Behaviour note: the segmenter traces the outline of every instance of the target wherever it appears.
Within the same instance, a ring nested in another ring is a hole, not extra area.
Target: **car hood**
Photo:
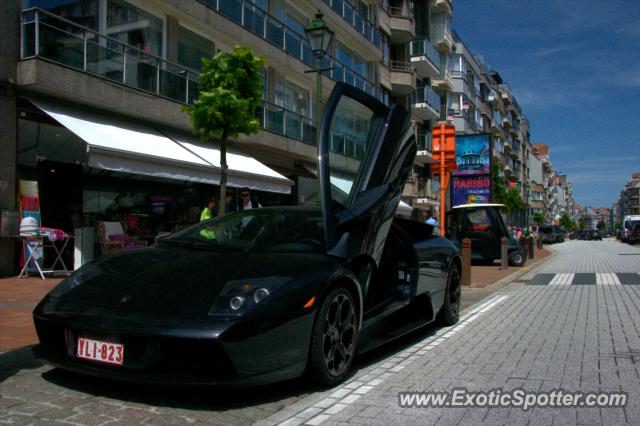
[[[75,272],[61,284],[59,289],[54,289],[52,295],[76,302],[133,311],[184,314],[206,314],[212,306],[217,296],[231,276],[247,257],[247,253],[218,250],[199,250],[170,246],[157,245],[149,248],[124,251],[104,256],[84,266]]]

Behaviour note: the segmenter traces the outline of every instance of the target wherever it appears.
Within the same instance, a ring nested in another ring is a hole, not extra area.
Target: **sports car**
[[[356,88],[338,83],[329,97],[321,123],[318,168],[318,206],[260,208],[233,213],[198,224],[157,241],[150,247],[106,254],[78,269],[49,293],[34,310],[34,320],[40,343],[34,348],[35,354],[57,367],[89,375],[134,382],[247,386],[294,378],[304,374],[321,385],[335,385],[347,376],[355,356],[437,319],[447,326],[455,323],[459,317],[461,260],[452,242],[433,234],[433,226],[395,216],[396,209],[416,153],[416,143],[408,112],[397,106],[388,107]],[[360,130],[352,136],[349,154],[344,147],[347,137],[336,138],[350,123]]]

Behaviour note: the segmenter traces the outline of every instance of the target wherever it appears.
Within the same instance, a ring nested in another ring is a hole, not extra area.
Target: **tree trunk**
[[[227,172],[228,168],[226,158],[227,136],[228,133],[226,127],[222,132],[221,138],[220,161],[220,192],[218,204],[218,217],[224,216],[226,209],[226,199],[227,177]]]

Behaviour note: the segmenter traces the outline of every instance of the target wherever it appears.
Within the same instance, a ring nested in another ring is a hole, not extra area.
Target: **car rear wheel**
[[[460,270],[457,264],[453,263],[449,272],[446,293],[444,302],[439,314],[438,320],[442,325],[449,326],[456,324],[459,319],[461,292],[461,279]]]
[[[510,266],[513,266],[520,267],[524,265],[526,261],[526,259],[524,255],[520,250],[516,250],[516,251],[511,252],[508,257],[508,262]]]
[[[350,292],[345,287],[337,287],[330,292],[323,302],[318,312],[312,335],[308,369],[308,373],[312,380],[321,385],[333,386],[341,382],[347,376],[355,354],[355,349],[358,330],[357,316],[353,299]]]

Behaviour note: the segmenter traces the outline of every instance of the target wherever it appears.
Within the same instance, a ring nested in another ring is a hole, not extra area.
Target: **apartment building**
[[[403,196],[419,218],[438,210],[437,192],[432,190],[430,129],[440,118],[452,83],[448,66],[453,47],[450,31],[453,4],[448,0],[405,1],[315,0],[78,0],[74,1],[26,0],[2,4],[2,34],[7,42],[0,71],[2,110],[17,120],[3,123],[2,142],[2,178],[1,209],[17,210],[20,197],[36,184],[42,221],[46,226],[85,231],[74,242],[83,262],[98,254],[94,226],[97,219],[130,220],[142,238],[165,230],[172,231],[194,221],[204,200],[217,193],[219,177],[219,153],[214,145],[204,146],[192,136],[189,120],[181,108],[197,99],[200,59],[218,50],[231,51],[236,44],[248,45],[265,59],[263,107],[258,111],[261,131],[233,140],[228,182],[233,190],[248,186],[264,205],[301,204],[315,200],[316,124],[313,120],[315,76],[307,72],[316,63],[303,31],[318,10],[335,34],[327,56],[323,60],[322,92],[325,99],[336,81],[354,85],[386,103],[397,102],[411,110],[420,146],[414,170]],[[358,157],[367,129],[357,111],[345,110],[332,138],[332,152],[346,159]],[[12,243],[3,240],[0,273],[13,273],[15,255]]]
[[[633,173],[630,180],[625,185],[621,191],[618,199],[616,203],[616,214],[615,221],[618,223],[623,220],[624,216],[631,215],[640,215],[640,172],[636,173]]]

